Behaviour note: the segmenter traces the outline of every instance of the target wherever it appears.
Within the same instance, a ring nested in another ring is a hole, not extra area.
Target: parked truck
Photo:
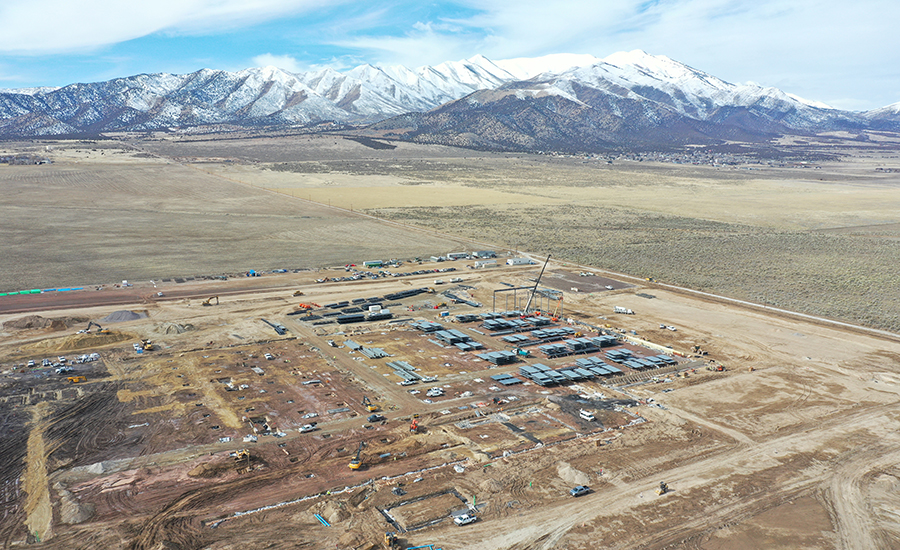
[[[633,315],[634,314],[633,310],[626,308],[618,306],[614,306],[614,313],[623,314]]]

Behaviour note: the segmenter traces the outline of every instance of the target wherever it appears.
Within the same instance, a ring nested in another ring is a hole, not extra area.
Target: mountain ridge
[[[270,66],[233,72],[205,69],[180,75],[165,73],[134,75],[97,83],[77,83],[62,87],[0,91],[0,136],[29,137],[126,131],[168,130],[222,124],[240,127],[301,126],[328,121],[371,126],[370,130],[390,137],[431,142],[479,143],[482,147],[571,147],[582,142],[592,147],[721,140],[736,136],[759,140],[784,132],[813,132],[840,129],[900,130],[900,111],[895,104],[864,113],[846,112],[772,88],[749,84],[733,84],[669,58],[637,50],[615,53],[603,59],[587,54],[566,54],[493,61],[479,54],[468,59],[412,69],[401,66],[360,65],[342,73],[329,67],[298,74]],[[489,128],[500,129],[505,138],[492,136]],[[413,124],[406,132],[397,131],[402,124]],[[469,141],[451,134],[470,135]]]

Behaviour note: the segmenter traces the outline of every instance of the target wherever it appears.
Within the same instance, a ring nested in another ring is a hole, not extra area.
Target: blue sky
[[[0,88],[64,85],[153,72],[185,73],[204,68],[236,70],[254,66],[274,65],[295,72],[328,65],[340,70],[364,63],[415,67],[468,58],[480,53],[494,60],[560,53],[588,53],[602,58],[614,52],[638,49],[667,56],[733,83],[755,82],[847,110],[867,110],[900,101],[900,2],[893,0],[489,0],[428,1],[300,0],[4,0],[0,6]]]

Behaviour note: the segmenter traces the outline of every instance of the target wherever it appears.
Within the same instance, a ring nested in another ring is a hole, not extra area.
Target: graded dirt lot
[[[624,374],[541,388],[518,374],[520,365],[572,366],[579,357],[605,357],[605,351],[547,359],[534,342],[525,361],[495,368],[476,354],[511,347],[477,321],[453,322],[454,316],[489,311],[457,303],[434,309],[448,297],[428,292],[392,301],[393,320],[340,325],[324,314],[339,310],[315,306],[311,315],[292,315],[300,301],[325,305],[431,286],[436,274],[318,283],[314,278],[340,278],[344,269],[227,280],[160,284],[164,296],[150,302],[137,299],[123,310],[115,290],[72,292],[93,298],[94,306],[3,315],[1,391],[4,419],[2,518],[0,527],[4,548],[39,541],[46,548],[378,548],[384,531],[394,531],[406,546],[432,544],[443,549],[738,548],[889,548],[900,544],[892,510],[898,506],[900,338],[852,330],[647,285],[612,280],[619,289],[565,293],[565,308],[573,328],[593,337],[597,326],[621,339],[612,348],[645,358],[665,350],[679,363],[675,368],[637,371],[619,364]],[[464,283],[436,289],[488,302],[494,291],[529,284],[541,265],[466,271],[465,261],[404,265],[393,272],[456,267]],[[407,323],[412,319],[435,321],[468,335],[485,349],[464,352]],[[388,362],[405,361],[433,381],[404,386]],[[103,324],[110,333],[74,333],[89,319],[133,319]],[[592,280],[555,263],[546,270],[553,280]],[[74,371],[59,376],[40,361],[66,355]],[[370,423],[362,398],[367,396],[386,419]],[[479,516],[475,524],[455,526],[451,516],[468,511]],[[509,372],[521,382],[505,387],[490,376]],[[567,492],[575,485],[590,485],[591,493],[574,499]],[[360,470],[347,468],[362,441]],[[138,354],[131,344],[151,339],[152,349]],[[288,332],[280,336],[261,319],[283,324]],[[358,348],[384,350],[388,357],[368,357]],[[699,344],[709,355],[690,358],[691,347]],[[615,305],[635,310],[635,315],[612,314]],[[219,305],[201,306],[209,295],[220,295]],[[100,359],[80,364],[74,360],[92,352]],[[669,484],[669,494],[656,495],[660,480]],[[49,294],[29,297],[52,307]],[[594,422],[580,417],[581,409],[594,412]],[[710,358],[724,371],[706,370]],[[68,383],[71,375],[86,376],[84,382]],[[416,414],[419,432],[408,429]],[[435,386],[444,395],[425,396]]]

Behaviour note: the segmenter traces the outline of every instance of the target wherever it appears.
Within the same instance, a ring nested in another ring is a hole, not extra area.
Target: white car
[[[273,360],[275,357],[270,353],[265,353],[264,357],[268,360]]]
[[[478,519],[475,515],[467,514],[462,514],[454,518],[455,523],[460,526],[469,524],[474,522]]]
[[[307,424],[298,429],[300,433],[306,433],[314,431],[318,428],[311,424]]]

